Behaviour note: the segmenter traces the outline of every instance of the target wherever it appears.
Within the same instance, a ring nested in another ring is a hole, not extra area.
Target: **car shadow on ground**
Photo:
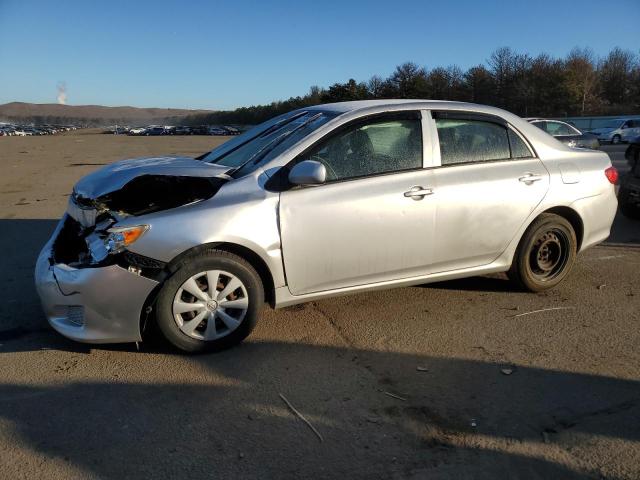
[[[0,354],[57,350],[74,354],[75,362],[94,361],[89,354],[107,350],[123,351],[116,364],[103,366],[111,375],[100,379],[51,375],[51,384],[0,383],[0,420],[5,426],[3,461],[6,468],[23,457],[15,449],[33,452],[58,471],[102,478],[164,477],[333,478],[339,475],[351,478],[391,477],[416,478],[597,478],[600,474],[566,452],[572,437],[588,443],[602,438],[612,441],[640,442],[640,381],[513,365],[508,376],[501,371],[506,367],[492,362],[302,343],[252,342],[218,354],[183,357],[160,345],[142,346],[138,355],[134,345],[95,347],[67,341],[48,328],[34,291],[32,274],[36,256],[57,223],[49,220],[2,220],[0,241],[6,264],[0,271]],[[505,279],[477,278],[432,285],[428,288],[491,289],[496,292],[511,288]],[[283,394],[321,432],[323,442],[289,410],[279,394]],[[160,377],[138,378],[131,373],[143,368],[148,372],[161,372]]]
[[[466,291],[489,292],[508,292],[521,291],[518,287],[508,280],[505,274],[495,274],[486,276],[477,276],[428,284],[420,285],[420,288]]]
[[[194,372],[192,382],[166,371],[166,381],[67,381],[49,386],[0,384],[0,418],[11,426],[11,442],[16,445],[102,478],[144,477],[170,477],[209,478],[218,476],[294,478],[346,476],[350,478],[435,475],[439,478],[502,478],[508,470],[510,478],[579,478],[596,473],[579,469],[559,453],[567,436],[576,436],[586,440],[602,437],[640,442],[640,426],[632,421],[640,413],[639,382],[517,366],[511,375],[501,374],[499,365],[488,362],[302,344],[271,342],[251,342],[223,353],[190,357],[155,355],[159,367]],[[312,422],[323,437],[322,443],[284,404],[280,392]],[[136,367],[136,354],[119,360],[119,367],[125,370]],[[542,457],[545,447],[558,457]]]
[[[632,244],[640,246],[640,220],[636,220],[628,218],[623,215],[618,211],[613,224],[610,237],[607,239],[606,243],[622,244]]]

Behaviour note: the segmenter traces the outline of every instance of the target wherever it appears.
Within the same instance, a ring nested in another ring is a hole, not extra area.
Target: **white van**
[[[596,134],[600,143],[607,143],[618,144],[622,142],[627,142],[632,138],[640,135],[640,118],[635,119],[614,119],[609,121],[602,127],[592,130],[591,133]]]

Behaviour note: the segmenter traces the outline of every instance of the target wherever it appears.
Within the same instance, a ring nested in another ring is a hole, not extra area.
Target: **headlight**
[[[138,225],[140,226],[126,227],[115,227],[108,230],[108,235],[105,241],[105,246],[109,254],[119,253],[135,242],[149,229],[149,225]]]

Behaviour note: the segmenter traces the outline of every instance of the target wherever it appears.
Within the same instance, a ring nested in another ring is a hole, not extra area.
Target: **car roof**
[[[301,108],[295,111],[319,111],[332,112],[340,116],[345,116],[351,118],[388,111],[409,110],[418,110],[422,109],[431,110],[454,110],[488,114],[501,117],[512,123],[524,122],[528,125],[530,124],[520,117],[502,109],[495,107],[473,103],[439,100],[413,99],[383,99],[381,100],[373,100],[351,101],[335,103],[322,104],[309,107]]]
[[[329,111],[339,113],[344,113],[374,108],[378,108],[388,106],[410,105],[425,109],[434,108],[444,109],[464,105],[487,108],[494,108],[468,103],[462,102],[435,100],[409,99],[382,99],[378,100],[366,100],[341,102],[316,105],[307,109]]]
[[[571,151],[571,149],[526,120],[508,111],[495,107],[472,103],[441,100],[413,99],[382,99],[378,100],[367,100],[322,104],[297,109],[295,112],[313,111],[330,112],[336,114],[336,118],[328,122],[319,129],[318,134],[323,135],[322,131],[343,123],[366,115],[387,112],[409,110],[444,110],[468,112],[492,115],[504,119],[522,133],[528,140],[533,142],[540,158],[557,154],[557,150]]]
[[[527,118],[523,119],[526,120],[531,123],[539,122],[543,121],[560,123],[571,126],[571,127],[575,128],[574,126],[569,123],[569,122],[557,119],[537,118]]]

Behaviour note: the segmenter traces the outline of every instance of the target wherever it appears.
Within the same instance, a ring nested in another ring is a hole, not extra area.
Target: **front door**
[[[435,206],[432,201],[433,171],[423,169],[422,127],[419,111],[375,117],[349,125],[331,133],[302,155],[298,160],[311,159],[324,163],[329,177],[324,185],[294,188],[280,194],[280,225],[285,272],[290,291],[295,295],[374,283],[426,274],[432,259]]]

